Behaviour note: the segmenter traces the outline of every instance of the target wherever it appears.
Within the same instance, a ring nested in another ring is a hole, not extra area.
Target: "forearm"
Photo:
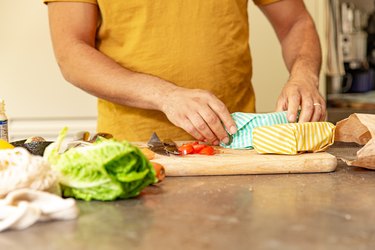
[[[162,110],[160,101],[165,95],[165,93],[169,93],[178,87],[173,84],[156,77],[150,75],[134,72],[127,69],[118,64],[113,60],[89,45],[83,42],[75,42],[66,47],[61,51],[56,51],[56,56],[61,70],[66,80],[87,92],[100,98],[108,100],[120,104],[145,109]]]
[[[124,67],[95,48],[95,41],[97,34],[97,24],[100,11],[97,5],[81,2],[54,2],[48,4],[52,40],[56,57],[64,77],[70,82],[83,90],[100,98],[124,105],[144,109],[158,110],[164,113],[171,123],[183,129],[198,140],[202,140],[217,145],[221,141],[225,144],[230,140],[222,124],[232,133],[236,132],[235,124],[227,108],[218,98],[208,91],[204,90],[183,88],[155,76],[132,71]]]
[[[296,119],[298,111],[301,107],[301,112],[299,118],[299,122],[316,121],[324,120],[326,115],[325,102],[318,89],[319,85],[319,76],[321,64],[321,50],[319,41],[314,24],[308,13],[301,15],[286,34],[284,38],[280,39],[285,63],[290,73],[290,77],[284,87],[278,101],[278,109],[287,109],[289,120],[293,123]]]
[[[274,28],[282,47],[283,58],[290,73],[290,77],[283,87],[277,102],[277,111],[288,110],[288,121],[295,122],[300,109],[301,110],[298,121],[301,122],[324,120],[326,113],[325,102],[318,88],[321,63],[321,50],[318,36],[312,19],[305,7],[303,0],[283,0],[264,6],[261,8],[270,21]]]
[[[317,34],[314,23],[308,14],[305,14],[300,17],[281,41],[283,57],[286,65],[290,73],[290,81],[304,79],[309,83],[314,84],[318,87],[319,81],[318,81],[321,65],[321,60],[322,60],[320,43]]]

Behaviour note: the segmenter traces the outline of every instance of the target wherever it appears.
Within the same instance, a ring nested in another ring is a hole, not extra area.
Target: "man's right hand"
[[[173,91],[169,92],[163,102],[161,110],[173,124],[183,129],[198,140],[204,141],[217,146],[220,142],[227,143],[229,142],[228,135],[223,126],[225,126],[226,130],[231,134],[236,133],[237,129],[235,123],[224,103],[211,93],[207,91],[198,89],[188,89],[177,87]]]

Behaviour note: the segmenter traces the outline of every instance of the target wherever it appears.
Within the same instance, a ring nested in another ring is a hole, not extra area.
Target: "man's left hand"
[[[277,103],[277,111],[283,111],[288,110],[287,115],[289,122],[296,122],[299,109],[301,110],[298,121],[303,122],[324,121],[326,117],[326,106],[325,101],[318,89],[317,84],[313,83],[309,83],[304,80],[291,79],[285,84],[279,97]]]

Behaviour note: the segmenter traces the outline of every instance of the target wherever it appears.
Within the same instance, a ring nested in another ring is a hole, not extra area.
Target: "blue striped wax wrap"
[[[221,144],[222,147],[236,149],[253,149],[253,139],[252,133],[254,128],[262,126],[269,126],[277,124],[284,124],[288,123],[287,116],[287,112],[285,111],[283,112],[278,112],[261,114],[249,113],[236,112],[231,114],[231,115],[235,122],[238,130],[236,134],[232,135],[232,141],[230,145]]]

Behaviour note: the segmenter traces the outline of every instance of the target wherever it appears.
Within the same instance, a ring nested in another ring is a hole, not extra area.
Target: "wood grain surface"
[[[218,153],[212,156],[202,155],[172,156],[164,156],[156,154],[152,161],[162,164],[164,166],[167,176],[188,176],[211,175],[231,175],[254,174],[298,173],[306,173],[331,172],[335,170],[337,165],[337,161],[336,157],[326,152],[314,153],[307,153],[296,155],[262,155],[255,152],[255,150],[236,150],[219,148]]]

